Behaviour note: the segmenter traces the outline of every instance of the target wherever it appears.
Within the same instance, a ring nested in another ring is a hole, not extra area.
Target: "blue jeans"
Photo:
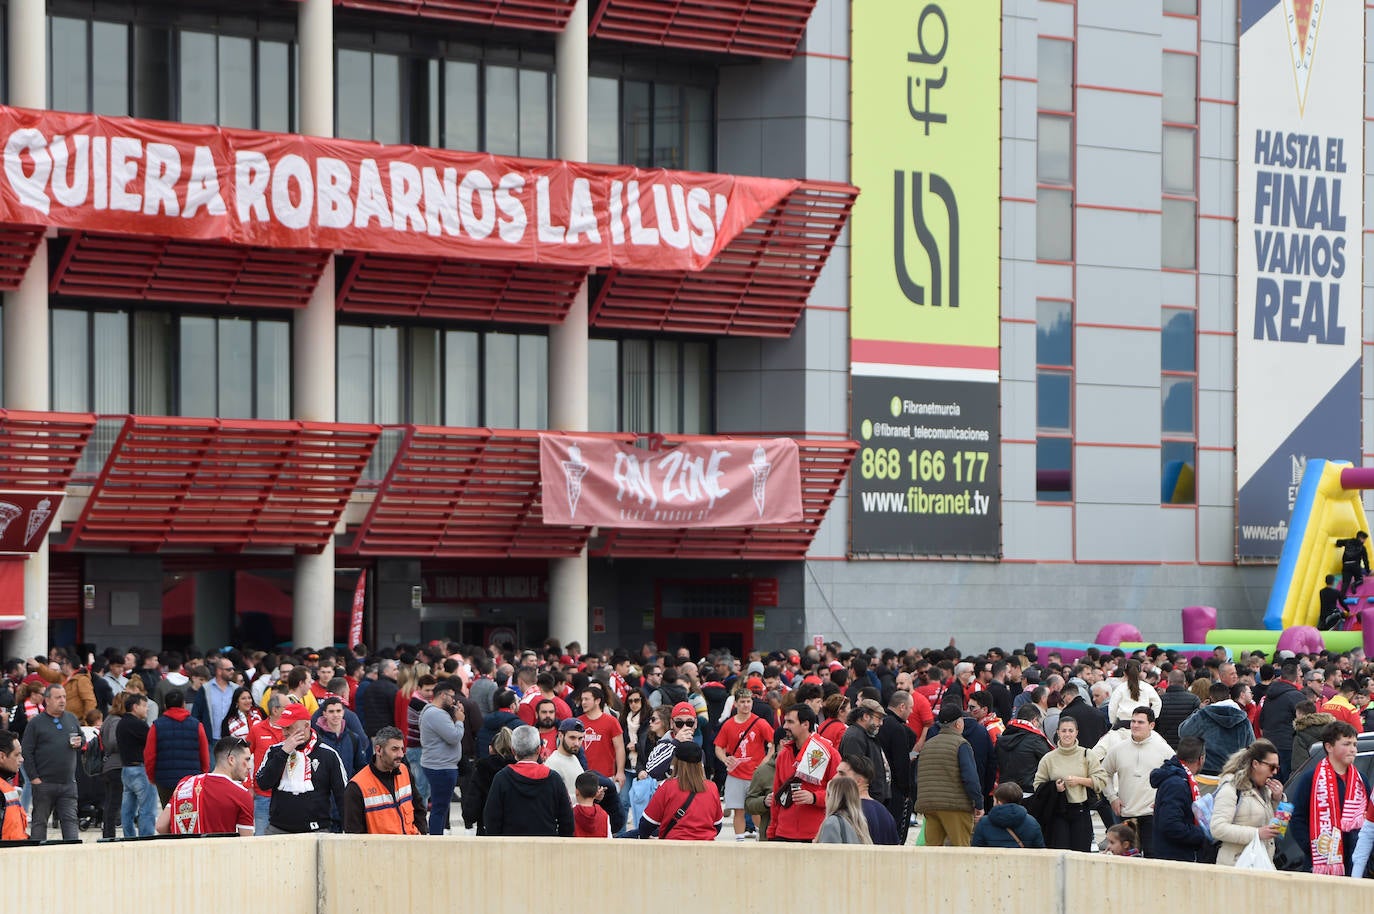
[[[121,776],[124,793],[121,804],[121,818],[124,837],[149,836],[155,834],[155,824],[158,812],[158,802],[156,790],[148,780],[144,765],[126,766],[122,769]]]
[[[413,789],[418,790],[423,802],[427,807],[431,794],[430,787],[424,770],[421,766],[421,748],[408,748],[405,753],[405,760],[409,769],[412,782]]]
[[[265,834],[269,822],[270,796],[260,796],[255,793],[254,798],[254,836],[260,836]]]
[[[441,837],[448,827],[452,795],[457,783],[457,767],[442,769],[423,769],[431,791],[431,798],[428,825],[428,834]]]

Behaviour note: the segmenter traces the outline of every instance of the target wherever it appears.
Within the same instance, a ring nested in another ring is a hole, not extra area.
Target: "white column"
[[[5,294],[3,314],[3,362],[5,407],[13,409],[45,411],[50,408],[49,373],[48,259],[46,241],[41,242],[18,289]],[[9,103],[21,107],[45,109],[47,102],[46,67],[46,0],[11,0],[8,6]],[[24,624],[9,637],[6,655],[28,657],[46,653],[48,645],[48,584],[49,548],[46,540],[24,564]]]
[[[334,421],[336,417],[335,394],[335,268],[331,257],[306,307],[295,314],[293,324],[293,416],[304,421]],[[333,0],[303,0],[298,15],[300,122],[303,135],[332,137],[334,133],[334,91]],[[333,538],[319,555],[301,555],[296,558],[294,583],[293,644],[317,648],[334,644],[335,552]]]
[[[563,324],[551,328],[549,343],[549,427],[561,431],[586,431],[588,424],[588,310],[587,287],[584,281]],[[587,0],[578,0],[564,31],[558,36],[556,44],[557,106],[557,156],[563,160],[586,161],[588,151],[588,65]],[[576,557],[550,560],[549,634],[565,643],[575,639],[586,649],[588,633],[588,581],[587,558],[584,553]]]

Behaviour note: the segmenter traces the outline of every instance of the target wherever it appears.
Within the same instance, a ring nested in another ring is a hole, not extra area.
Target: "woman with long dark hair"
[[[223,736],[240,738],[246,740],[253,725],[265,719],[265,716],[254,702],[250,690],[239,686],[232,695],[228,711],[223,719],[220,732]]]
[[[1155,689],[1141,678],[1142,664],[1133,658],[1126,663],[1124,680],[1112,692],[1109,703],[1109,719],[1112,723],[1113,728],[1129,726],[1131,718],[1136,708],[1148,706],[1157,718],[1162,707],[1161,700]]]
[[[1214,838],[1220,842],[1216,864],[1231,867],[1256,835],[1272,860],[1275,840],[1280,830],[1272,825],[1279,803],[1284,797],[1282,784],[1277,780],[1280,765],[1278,751],[1270,740],[1256,739],[1250,746],[1235,753],[1227,760],[1220,774],[1210,826]]]

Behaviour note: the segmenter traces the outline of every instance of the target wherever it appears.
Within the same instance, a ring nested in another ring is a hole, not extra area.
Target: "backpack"
[[[105,754],[102,738],[98,735],[84,744],[82,752],[82,765],[85,772],[93,778],[98,777],[103,771]]]

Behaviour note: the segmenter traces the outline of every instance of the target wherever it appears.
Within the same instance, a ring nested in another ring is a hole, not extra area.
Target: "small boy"
[[[596,798],[600,785],[597,775],[592,772],[584,772],[575,779],[577,800],[573,810],[575,825],[574,838],[611,838],[609,820],[605,810],[596,803]]]

